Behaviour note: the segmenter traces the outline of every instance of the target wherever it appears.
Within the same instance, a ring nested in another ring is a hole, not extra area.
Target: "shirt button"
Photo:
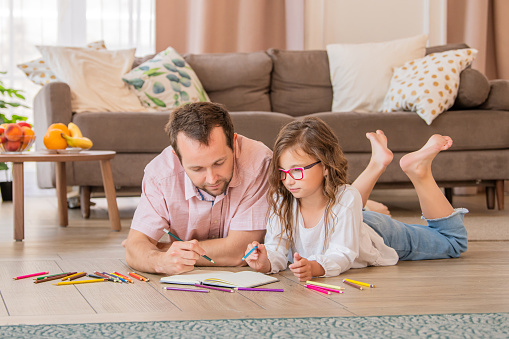
[[[219,222],[216,220],[215,219],[214,224],[217,224]]]
[[[214,235],[210,237],[213,239],[215,239],[217,237]]]

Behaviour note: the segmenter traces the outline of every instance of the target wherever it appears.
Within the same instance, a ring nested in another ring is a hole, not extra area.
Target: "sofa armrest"
[[[496,80],[490,80],[490,90],[489,95],[487,99],[478,109],[493,110],[500,110],[509,111],[509,80],[498,79]]]
[[[72,119],[71,93],[70,88],[66,83],[60,82],[55,82],[44,85],[34,98],[34,128],[37,136],[36,143],[39,149],[43,144],[43,137],[49,125],[59,122],[63,123],[67,125]]]

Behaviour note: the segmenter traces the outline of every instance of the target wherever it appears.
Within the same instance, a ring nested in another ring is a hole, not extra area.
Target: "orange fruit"
[[[60,135],[63,133],[61,129],[55,128],[47,131],[43,139],[43,142],[47,149],[65,149],[67,146],[67,141]]]
[[[35,133],[31,128],[26,126],[22,126],[21,128],[23,132],[23,143],[22,141],[23,146],[23,150],[25,150],[25,149],[30,142],[35,138]]]
[[[65,124],[61,123],[56,123],[52,124],[48,127],[47,132],[51,130],[52,129],[58,129],[62,132],[68,136],[70,136],[70,132],[68,128]]]

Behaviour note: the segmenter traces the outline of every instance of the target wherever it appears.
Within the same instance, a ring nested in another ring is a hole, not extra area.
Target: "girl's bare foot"
[[[370,161],[370,165],[374,166],[380,170],[385,171],[386,167],[389,165],[393,158],[393,154],[391,150],[387,146],[387,138],[382,130],[377,130],[376,133],[370,132],[366,133],[366,137],[371,141],[372,155]]]
[[[433,160],[440,151],[446,150],[451,147],[453,142],[450,137],[436,134],[431,137],[423,147],[417,151],[407,154],[400,159],[400,166],[412,181],[415,179],[421,179],[431,174],[431,165]]]

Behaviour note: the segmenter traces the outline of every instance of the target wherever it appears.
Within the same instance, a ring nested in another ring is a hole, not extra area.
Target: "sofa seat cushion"
[[[364,133],[382,129],[387,136],[389,148],[394,152],[410,152],[418,149],[434,134],[449,135],[453,140],[452,150],[456,151],[471,150],[488,150],[507,149],[509,142],[509,133],[506,132],[509,125],[509,112],[505,111],[475,110],[464,110],[459,111],[448,111],[436,118],[431,126],[427,126],[415,112],[399,112],[370,114],[356,113],[339,113],[329,112],[317,113],[312,115],[320,118],[330,125],[337,135],[344,152],[371,152],[370,144]]]
[[[271,111],[269,94],[270,86],[270,80],[272,68],[272,62],[268,55],[264,52],[254,52],[252,53],[231,53],[209,54],[189,54],[184,56],[184,58],[194,70],[201,82],[211,101],[224,104],[229,111]]]
[[[87,113],[79,113],[73,115],[73,122],[80,127],[83,135],[91,139],[94,143],[93,150],[112,150],[119,153],[123,152],[128,153],[159,153],[169,145],[169,139],[167,135],[164,131],[164,127],[168,121],[169,117],[169,112],[145,112],[141,113],[131,112],[104,112],[98,113],[91,112]]]

